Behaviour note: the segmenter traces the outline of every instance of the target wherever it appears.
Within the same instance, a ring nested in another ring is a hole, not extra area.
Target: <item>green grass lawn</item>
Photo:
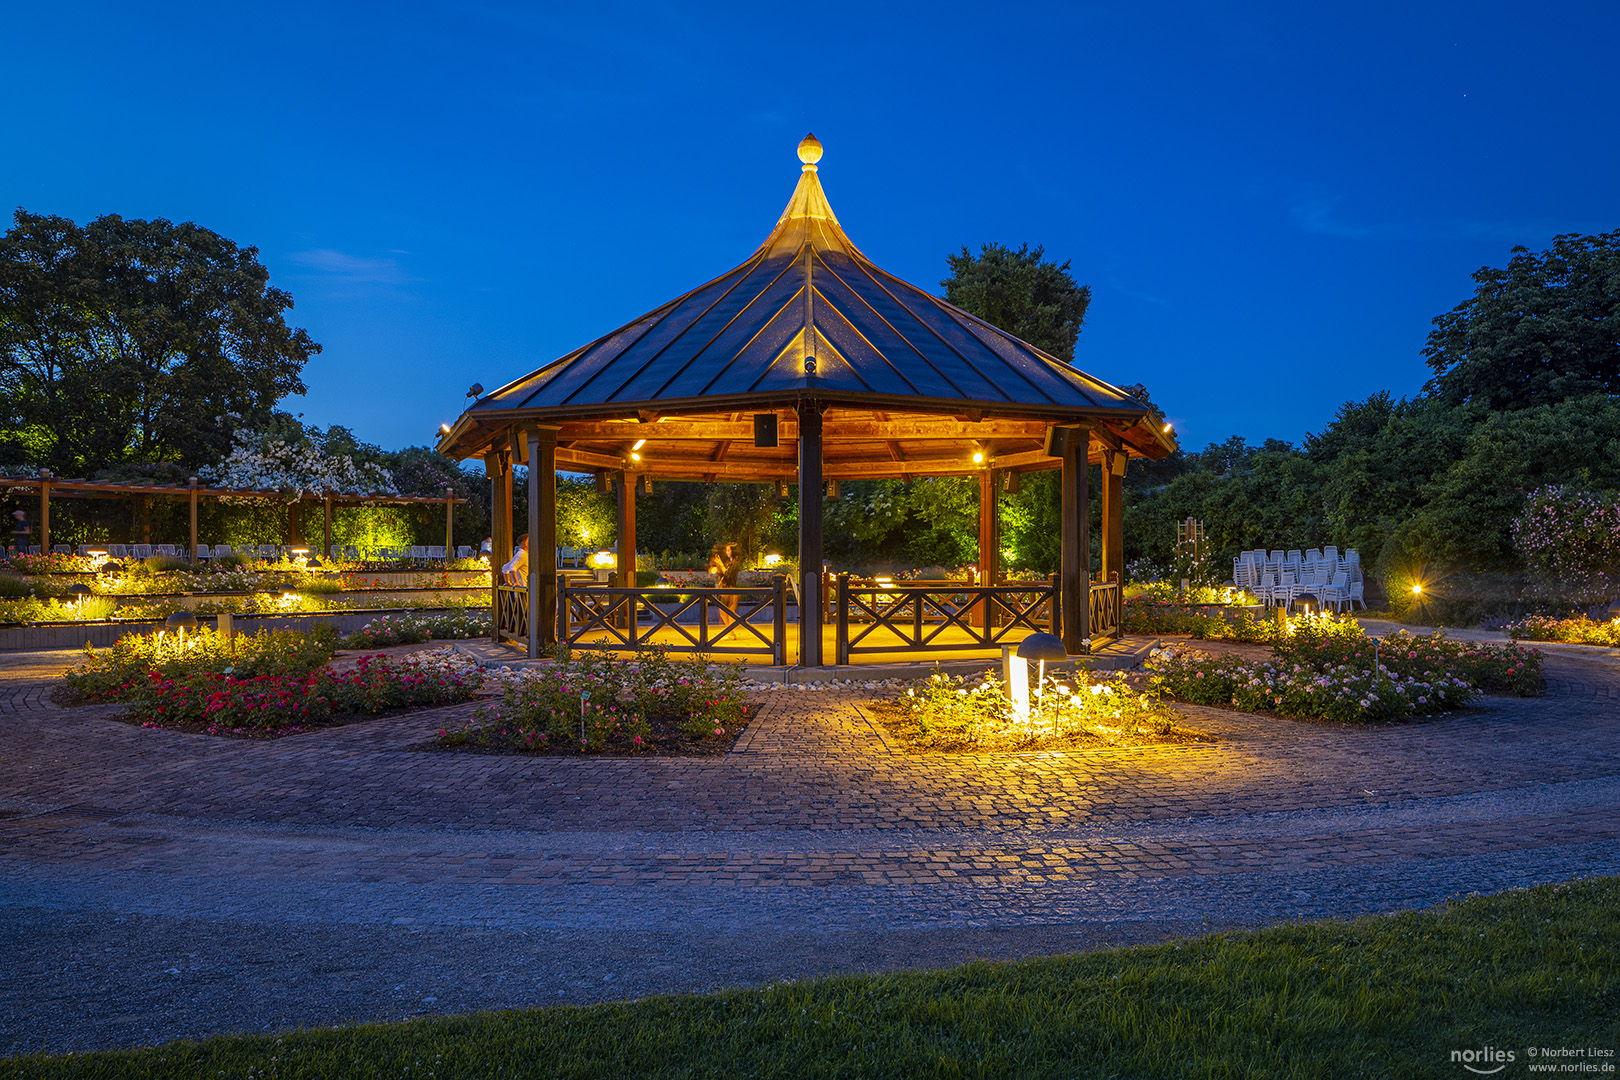
[[[839,977],[753,990],[310,1031],[280,1036],[221,1037],[126,1052],[0,1059],[0,1077],[398,1078],[491,1077],[1467,1077],[1451,1051],[1487,1046],[1515,1052],[1516,1060],[1497,1076],[1525,1076],[1526,1047],[1620,1047],[1620,878],[1605,878],[1472,899],[1442,909],[1339,923],[1309,924],[1017,963],[972,964],[944,972]]]

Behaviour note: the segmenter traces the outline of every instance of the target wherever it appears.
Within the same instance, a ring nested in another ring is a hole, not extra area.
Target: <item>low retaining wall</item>
[[[337,597],[358,601],[384,600],[397,605],[425,604],[431,605],[457,602],[472,597],[487,602],[491,591],[488,587],[449,587],[420,589],[396,588],[348,591],[341,593],[311,595]],[[276,593],[240,593],[139,594],[116,594],[111,597],[121,606],[126,604],[133,605],[161,600],[172,602],[184,610],[195,611],[202,605],[224,599],[254,595],[280,595]]]
[[[109,620],[100,622],[70,623],[46,623],[17,627],[0,627],[0,651],[29,651],[82,648],[87,644],[106,648],[128,634],[146,634],[165,628],[162,620]],[[317,623],[326,623],[336,626],[341,633],[353,633],[375,618],[412,612],[427,614],[456,614],[464,609],[404,608],[347,611],[233,616],[235,632],[251,634],[262,628],[299,629]],[[202,625],[212,625],[215,621],[212,616],[203,616]]]

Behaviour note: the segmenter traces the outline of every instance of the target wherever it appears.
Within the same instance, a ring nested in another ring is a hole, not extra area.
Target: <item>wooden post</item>
[[[801,582],[800,635],[800,665],[810,667],[823,667],[822,639],[823,532],[822,415],[819,407],[813,400],[798,404],[799,549]]]
[[[490,565],[492,585],[492,639],[499,643],[499,588],[503,584],[499,568],[510,560],[511,526],[510,458],[507,452],[492,448],[492,452],[484,456],[486,473],[491,480],[491,544]]]
[[[1061,486],[1061,560],[1060,583],[1062,611],[1062,637],[1067,652],[1072,655],[1088,653],[1090,643],[1089,608],[1090,560],[1089,537],[1089,424],[1060,428],[1063,436]]]
[[[531,427],[526,430],[527,458],[528,462],[529,612],[527,654],[530,659],[539,657],[541,646],[554,643],[556,620],[556,428]]]
[[[446,495],[445,536],[446,542],[445,547],[447,568],[454,556],[453,531],[454,488],[446,486]]]
[[[198,514],[199,510],[198,481],[197,477],[193,476],[189,478],[189,523],[190,545],[190,564],[194,570],[198,562]]]
[[[979,582],[980,586],[994,586],[999,580],[999,526],[997,508],[996,473],[987,467],[979,472],[979,529],[978,552]],[[972,621],[973,625],[987,627],[993,625],[992,604],[987,600],[976,607]]]
[[[615,583],[620,588],[633,588],[636,580],[636,495],[637,474],[622,470],[617,473],[615,486],[617,530]],[[635,625],[626,623],[625,611],[634,612],[634,605],[622,605],[620,615],[616,617],[620,627],[633,633]]]
[[[1123,451],[1105,454],[1102,479],[1102,573],[1104,582],[1123,582],[1124,566],[1123,537],[1123,474],[1128,459]]]
[[[330,493],[323,498],[323,543],[322,558],[327,559],[331,558],[333,549],[332,538],[332,521],[333,503],[332,498]]]
[[[300,515],[301,499],[296,499],[289,504],[285,545],[290,546],[302,544]]]
[[[49,517],[50,507],[50,482],[51,474],[49,470],[42,470],[40,490],[41,494],[41,511],[40,516],[41,538],[41,553],[47,556],[50,552],[50,521]]]

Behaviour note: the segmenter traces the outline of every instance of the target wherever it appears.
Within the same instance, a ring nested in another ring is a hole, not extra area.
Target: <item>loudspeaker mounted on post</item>
[[[754,428],[754,445],[758,448],[773,448],[779,446],[778,416],[774,413],[755,414],[753,418]]]

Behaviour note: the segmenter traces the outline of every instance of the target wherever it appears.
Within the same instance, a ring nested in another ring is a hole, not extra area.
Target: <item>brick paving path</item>
[[[861,694],[774,693],[729,756],[685,759],[530,759],[405,750],[469,710],[461,706],[259,743],[138,729],[108,718],[108,708],[55,708],[46,691],[71,654],[0,654],[0,955],[13,956],[14,977],[0,978],[0,1051],[120,1044],[214,1031],[621,996],[850,970],[1038,953],[1224,925],[1380,911],[1583,873],[1620,873],[1620,670],[1609,657],[1550,655],[1543,700],[1489,699],[1482,707],[1431,723],[1369,728],[1306,724],[1184,706],[1218,742],[1163,749],[927,757],[901,754],[863,714]]]

